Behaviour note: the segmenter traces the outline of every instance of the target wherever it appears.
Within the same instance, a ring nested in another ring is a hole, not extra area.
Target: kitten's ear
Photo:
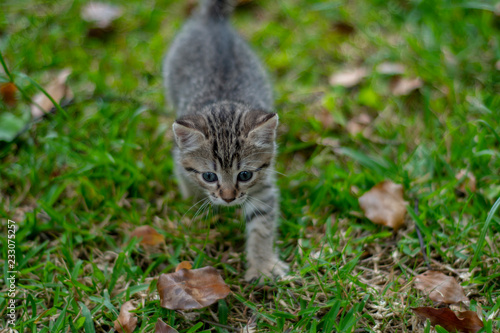
[[[253,126],[248,135],[249,140],[250,140],[257,146],[263,148],[273,147],[276,135],[276,129],[278,125],[278,115],[275,113],[265,113],[265,114],[257,118]]]
[[[206,140],[206,136],[205,132],[204,121],[201,119],[195,119],[199,117],[184,117],[175,121],[172,126],[176,142],[180,149],[186,151],[190,151],[195,150],[200,147],[202,143]]]

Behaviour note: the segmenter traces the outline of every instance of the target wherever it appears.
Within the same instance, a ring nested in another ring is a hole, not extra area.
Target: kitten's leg
[[[248,268],[245,275],[245,280],[250,281],[257,279],[263,275],[270,277],[279,277],[285,275],[288,270],[288,266],[278,258],[278,255],[274,252],[273,247],[275,230],[277,219],[279,213],[278,202],[278,192],[274,184],[264,184],[258,192],[251,195],[244,204],[244,212],[246,223],[247,240],[246,243],[246,251]]]

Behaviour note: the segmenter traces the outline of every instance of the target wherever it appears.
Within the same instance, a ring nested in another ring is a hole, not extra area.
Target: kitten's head
[[[266,171],[272,166],[275,152],[275,139],[278,120],[277,114],[253,110],[244,105],[236,103],[224,102],[209,106],[200,113],[181,117],[172,125],[179,152],[180,163],[188,177],[201,188],[214,204],[229,206],[242,204],[246,200],[248,195],[257,191],[265,184],[264,180],[270,175]]]

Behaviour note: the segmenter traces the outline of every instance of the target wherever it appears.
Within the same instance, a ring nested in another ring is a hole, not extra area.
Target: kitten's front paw
[[[250,264],[245,274],[245,280],[248,282],[252,282],[259,279],[263,276],[270,278],[278,278],[283,276],[287,274],[288,270],[288,265],[282,261],[276,258],[270,258],[269,260],[256,264]]]

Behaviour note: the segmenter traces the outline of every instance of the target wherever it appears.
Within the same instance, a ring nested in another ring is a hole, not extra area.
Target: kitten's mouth
[[[233,200],[228,202],[219,197],[217,197],[213,195],[211,195],[210,198],[213,204],[221,206],[229,207],[234,206],[239,206],[243,204],[246,200],[246,196],[242,195],[241,195],[237,198]]]

